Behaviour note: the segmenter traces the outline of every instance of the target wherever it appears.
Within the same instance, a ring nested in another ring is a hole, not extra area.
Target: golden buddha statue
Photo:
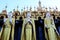
[[[9,40],[11,29],[11,25],[8,18],[4,24],[6,26],[3,26],[4,28],[1,40]]]
[[[36,34],[35,29],[34,18],[30,18],[31,15],[28,13],[27,16],[28,17],[23,20],[24,21],[23,24],[21,36],[21,40],[36,40]]]
[[[45,28],[47,28],[46,32],[45,30],[45,35],[47,40],[57,40],[55,29],[56,31],[56,29],[53,19],[50,14],[49,11],[46,15],[46,18],[44,20]]]

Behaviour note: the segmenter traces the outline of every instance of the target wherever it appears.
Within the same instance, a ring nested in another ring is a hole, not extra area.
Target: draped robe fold
[[[27,31],[25,32],[26,34],[29,34],[29,31],[30,31],[30,33],[32,33],[32,34],[30,34],[30,37],[31,35],[34,35],[32,36],[31,40],[36,40],[35,24],[34,24],[34,19],[31,18],[32,25],[33,25],[32,28],[33,29],[33,34],[32,31],[29,29],[26,30],[24,29],[25,28],[26,19],[24,20],[23,27],[22,27],[21,40],[25,40],[28,39],[29,35],[27,35],[27,37],[25,36],[24,31]],[[26,33],[26,32],[28,32],[28,33]],[[29,39],[30,40],[30,38]],[[31,27],[31,26],[30,26]]]
[[[6,26],[3,26],[4,28],[1,40],[9,40],[10,36],[11,26],[9,22],[9,20],[8,18],[4,24]]]
[[[55,28],[56,30],[54,23],[55,22],[50,20],[52,19],[49,19],[45,18],[44,21],[44,25],[47,25],[47,30],[45,30],[45,35],[47,39],[48,40],[57,40],[56,34],[54,30]],[[52,22],[53,24],[54,25],[51,24]],[[46,33],[46,31],[47,31],[47,32]]]

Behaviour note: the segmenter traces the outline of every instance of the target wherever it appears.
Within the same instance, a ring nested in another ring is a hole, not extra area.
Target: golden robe
[[[27,24],[26,28],[25,26],[26,22],[27,22],[25,18],[24,20],[22,30],[21,36],[21,40],[36,40],[36,35],[35,28],[34,19],[31,18],[32,26],[29,24]],[[33,32],[32,34],[32,30],[33,28]],[[28,28],[29,28],[29,29],[28,30]]]
[[[8,18],[4,24],[6,25],[2,27],[4,27],[4,29],[2,35],[2,36],[1,40],[9,40],[11,30],[11,26],[9,22],[9,20]]]
[[[44,20],[44,24],[47,25],[47,33],[45,30],[45,35],[47,39],[48,40],[57,40],[56,34],[54,30],[55,28],[56,30],[54,23],[55,22],[51,20],[53,19],[49,19],[45,18]]]
[[[25,33],[26,39],[27,40],[32,40],[32,25],[28,22],[26,25]]]

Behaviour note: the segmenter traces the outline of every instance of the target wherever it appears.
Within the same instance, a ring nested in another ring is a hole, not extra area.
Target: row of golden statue
[[[59,32],[60,32],[60,28],[58,28],[58,30],[57,30],[57,27],[55,23],[55,21],[54,21],[55,19],[60,20],[60,11],[55,10],[51,11],[51,7],[49,11],[47,11],[47,8],[45,8],[45,10],[42,10],[42,7],[41,7],[41,2],[39,2],[39,7],[37,8],[37,11],[36,10],[32,11],[30,7],[30,11],[27,10],[27,11],[25,10],[23,12],[20,13],[18,10],[17,11],[14,10],[13,13],[12,12],[10,12],[7,14],[7,11],[5,10],[2,11],[2,14],[0,14],[0,40],[60,40],[60,33]],[[60,25],[60,22],[57,25]],[[41,21],[41,20],[43,20]],[[41,17],[41,18],[40,17]],[[40,19],[39,18],[40,18]],[[59,19],[58,19],[59,18]],[[58,31],[59,30],[59,31]]]
[[[54,20],[53,17],[51,16],[50,12],[47,12],[44,19],[43,19],[44,21],[43,25],[45,25],[43,26],[43,31],[45,31],[43,32],[44,33],[44,37],[43,36],[41,36],[42,34],[38,33],[38,31],[42,31],[42,30],[39,30],[37,28],[38,27],[38,24],[37,23],[35,24],[35,20],[39,22],[38,20],[36,20],[36,18],[33,17],[31,18],[31,13],[29,12],[27,13],[26,18],[24,18],[23,20],[20,19],[20,21],[23,21],[22,23],[20,22],[19,25],[18,25],[18,22],[16,22],[17,19],[14,18],[12,18],[12,14],[8,14],[8,18],[4,18],[3,21],[4,21],[3,25],[0,23],[1,27],[0,27],[0,40],[60,40],[60,35],[59,32],[58,32],[55,23],[54,23]],[[18,26],[20,25],[20,27],[23,27],[19,29],[19,27]],[[40,39],[37,38],[40,36]],[[16,23],[17,23],[17,26],[16,26]],[[36,31],[36,28],[38,31]],[[1,18],[0,20],[2,20]],[[17,30],[16,32],[15,30]],[[20,33],[18,33],[20,31]],[[18,30],[19,29],[19,31]],[[16,34],[18,34],[16,35]],[[43,38],[45,38],[43,39]],[[1,21],[2,22],[2,21]],[[22,25],[21,24],[22,24]],[[36,25],[37,25],[37,26]],[[39,35],[40,34],[40,35]],[[17,37],[18,36],[18,37]]]

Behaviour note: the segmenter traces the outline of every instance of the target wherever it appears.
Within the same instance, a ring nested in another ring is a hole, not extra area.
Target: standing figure
[[[21,36],[21,40],[36,40],[36,35],[35,28],[34,19],[29,17],[31,17],[31,15],[29,11],[27,14],[27,18],[24,19],[22,30]]]
[[[12,21],[12,17],[11,14],[12,16],[11,12],[9,15],[8,13],[8,18],[4,18],[4,27],[3,25],[4,29],[2,35],[2,36],[1,40],[10,40],[10,39],[11,34],[10,36],[11,32],[12,23],[11,25]]]
[[[11,29],[11,25],[9,21],[9,19],[7,19],[4,24],[6,26],[3,26],[4,28],[1,40],[9,40],[10,36]]]
[[[55,29],[56,31],[56,29],[53,19],[50,14],[51,13],[47,12],[46,17],[44,20],[45,30],[45,35],[47,40],[57,40]]]

